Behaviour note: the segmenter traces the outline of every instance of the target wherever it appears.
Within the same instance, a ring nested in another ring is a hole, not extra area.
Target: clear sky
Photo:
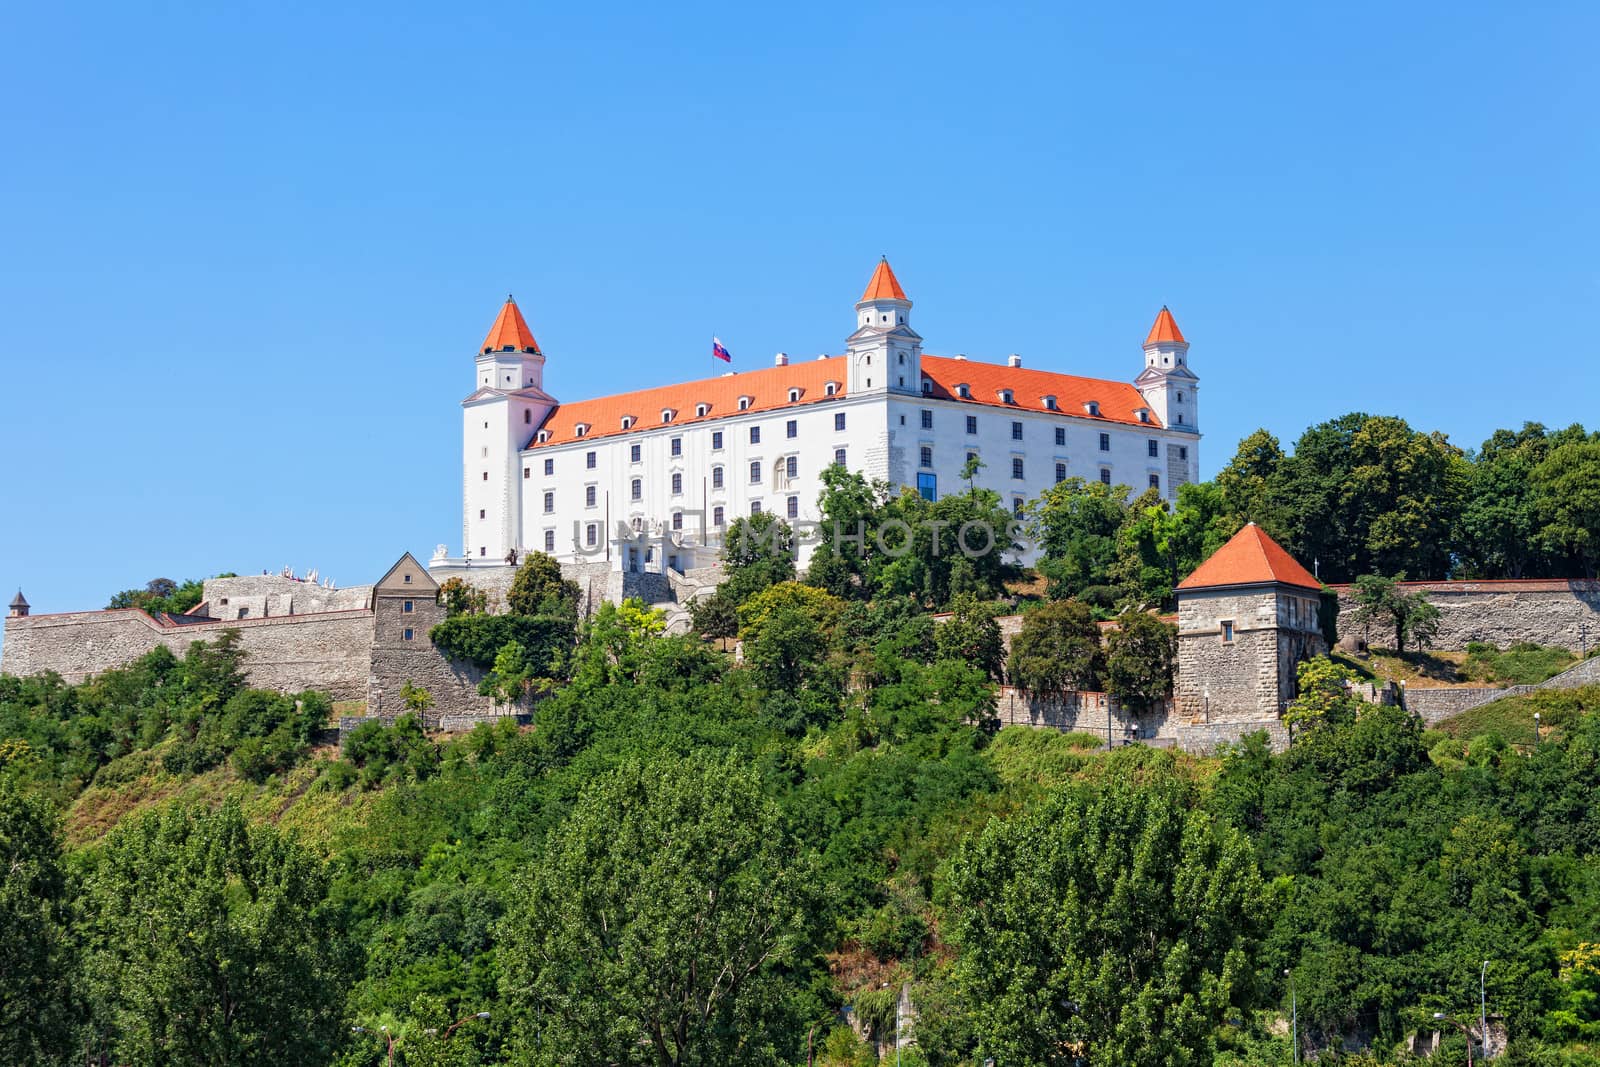
[[[156,577],[315,566],[347,585],[374,580],[402,550],[460,549],[460,398],[472,389],[472,356],[507,290],[515,293],[547,355],[546,390],[568,400],[705,375],[713,332],[733,350],[736,368],[842,350],[854,301],[883,252],[910,293],[927,350],[1119,379],[1138,373],[1142,335],[1165,302],[1188,335],[1201,385],[1202,473],[1214,475],[1243,435],[1264,424],[1289,442],[1307,425],[1354,409],[1394,414],[1473,447],[1498,425],[1600,423],[1596,188],[1600,181],[1593,3],[903,5],[507,4],[21,4],[0,5],[0,604],[20,584],[39,611],[100,607],[111,592]]]

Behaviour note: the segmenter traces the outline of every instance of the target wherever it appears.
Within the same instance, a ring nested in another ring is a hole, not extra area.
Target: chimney
[[[780,352],[774,356],[774,365],[779,367],[788,365],[789,363],[788,353]]]
[[[1007,365],[1012,368],[1020,368],[1022,365],[1022,357],[1018,354],[1012,353],[1007,360]]]

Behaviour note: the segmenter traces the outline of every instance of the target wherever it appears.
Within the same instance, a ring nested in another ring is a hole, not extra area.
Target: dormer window
[[[931,380],[924,378],[921,382],[921,390],[924,395],[931,395],[933,387]]]
[[[536,436],[538,443],[542,444],[548,442],[549,438],[549,431],[545,430],[540,430]]]
[[[1098,401],[1091,400],[1085,402],[1083,406],[1088,415],[1096,417],[1100,416],[1100,406]]]
[[[1138,408],[1135,413],[1141,423],[1148,423],[1150,420],[1150,411],[1146,408]]]
[[[575,437],[585,437],[590,427],[589,424],[583,423],[578,423],[575,427]]]
[[[1013,403],[1013,392],[1009,389],[1000,389],[998,395],[1001,403],[1009,405]]]
[[[631,415],[624,415],[621,419],[621,428],[625,431],[631,429],[635,421],[635,417]]]
[[[796,403],[801,399],[802,391],[798,388],[790,388],[788,391],[788,401],[791,403]]]
[[[753,401],[753,397],[747,396],[740,396],[738,399],[738,410],[744,411],[749,409]]]
[[[696,417],[704,417],[710,412],[710,405],[705,403],[701,403],[696,405]]]
[[[958,396],[964,399],[970,399],[970,391],[968,383],[957,383],[956,390]]]
[[[663,409],[661,412],[661,422],[664,424],[672,422],[676,414],[674,409]]]
[[[830,381],[825,384],[825,395],[830,397],[836,395],[837,391],[838,383]]]
[[[1047,395],[1041,398],[1047,410],[1058,410],[1056,397],[1052,395]]]

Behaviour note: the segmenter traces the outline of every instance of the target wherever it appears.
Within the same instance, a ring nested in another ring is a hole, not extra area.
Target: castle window
[[[937,476],[930,472],[917,472],[917,490],[922,499],[932,502],[937,500]]]
[[[486,546],[480,546],[480,557],[486,556]]]
[[[537,433],[537,441],[542,444],[547,442],[549,439],[549,431],[542,430]]]
[[[405,600],[402,605],[402,613],[412,613],[414,610],[414,601],[410,600]]]
[[[630,447],[630,462],[638,464],[641,460],[641,445],[638,443],[633,443]]]
[[[786,421],[786,438],[793,439],[798,437],[798,424],[797,420],[791,419]]]
[[[1222,643],[1227,644],[1233,643],[1235,639],[1235,625],[1233,620],[1220,620],[1219,625]]]
[[[635,501],[642,500],[642,479],[635,478],[630,481],[630,498]]]
[[[924,378],[921,384],[921,390],[924,395],[931,395],[932,391],[932,384],[931,380]]]
[[[749,429],[749,444],[759,444],[761,440],[760,426],[751,426]]]
[[[555,548],[555,530],[545,530],[543,538],[544,550],[547,554],[553,552]]]
[[[410,584],[412,580],[412,576],[409,572],[403,575],[403,584]],[[226,603],[226,600],[223,601]]]
[[[966,417],[966,433],[970,435],[976,435],[978,432],[978,421],[976,416],[970,415]]]
[[[1058,484],[1064,482],[1067,477],[1067,465],[1063,462],[1055,462],[1055,482]]]
[[[722,505],[718,505],[713,508],[712,522],[714,526],[719,528],[723,526],[725,521],[725,510]]]
[[[760,514],[762,509],[760,500],[752,500],[749,509],[751,515],[755,515]]]
[[[1024,461],[1022,457],[1012,457],[1012,478],[1020,480],[1024,478]]]
[[[825,396],[834,396],[837,391],[837,383],[833,382],[828,382],[825,386]]]
[[[899,353],[897,359],[898,364],[904,365],[905,361],[904,353]]]
[[[791,404],[799,401],[802,392],[797,388],[792,388],[788,390],[788,399]]]
[[[965,383],[961,383],[957,385],[957,392],[960,397],[964,399],[970,398],[970,391],[968,385]]]
[[[554,472],[554,462],[553,458],[548,458],[544,460],[544,476],[552,476]]]
[[[671,409],[664,409],[661,413],[661,423],[666,424],[672,422],[675,415],[675,411]]]
[[[1013,403],[1013,392],[1008,389],[1003,389],[999,391],[999,397],[1002,403],[1008,405]]]
[[[531,468],[524,467],[522,472],[524,480],[527,480],[531,478]]]
[[[1056,427],[1054,430],[1054,439],[1056,447],[1065,447],[1066,443],[1066,436],[1064,427]]]
[[[671,491],[673,495],[681,495],[683,477],[680,472],[674,472],[671,477]]]
[[[797,519],[799,514],[799,496],[788,496],[786,504],[786,514],[789,519]]]
[[[682,437],[675,437],[670,439],[670,455],[674,457],[678,457],[682,455]]]
[[[1084,407],[1087,414],[1091,416],[1100,416],[1100,408],[1098,402],[1093,400],[1085,402]]]
[[[479,516],[481,520],[486,518],[486,513],[485,509],[480,509]]]
[[[408,641],[414,641],[414,630],[410,628],[403,629],[403,640]]]
[[[1159,445],[1158,441],[1154,439],[1147,440],[1147,453],[1150,458],[1157,458],[1159,455]]]
[[[250,608],[247,606],[239,608],[236,617],[240,619],[248,617]]]
[[[524,410],[524,424],[531,424],[531,410]]]
[[[1150,473],[1148,479],[1149,487],[1159,489],[1160,487],[1160,477],[1158,473]]]
[[[597,453],[594,451],[588,451],[585,459],[586,469],[595,469],[597,465]]]
[[[723,432],[719,430],[712,432],[711,439],[711,448],[714,450],[721,450],[723,447]]]
[[[846,449],[842,448],[837,448],[834,452],[834,464],[838,466],[843,467],[847,465],[846,461],[847,457]]]
[[[742,411],[748,410],[751,404],[751,398],[747,396],[741,396],[738,400],[738,409]]]
[[[761,481],[761,465],[760,461],[752,461],[749,466],[749,480],[751,484],[759,484]]]
[[[555,509],[555,495],[553,491],[546,491],[543,495],[543,510],[545,514],[553,513]]]
[[[482,480],[486,482],[490,479],[487,471],[482,472]]]
[[[1045,395],[1042,399],[1047,410],[1057,410],[1057,398],[1052,395]]]
[[[920,412],[921,429],[933,429],[933,412],[925,409]]]
[[[719,490],[723,488],[724,468],[720,466],[714,466],[711,473],[712,488]]]
[[[1013,421],[1011,424],[1011,436],[1012,440],[1019,441],[1023,439],[1023,423],[1019,421]]]
[[[920,446],[919,455],[920,466],[925,467],[933,467],[933,450],[931,446]]]
[[[842,412],[837,412],[834,416],[834,427],[835,431],[843,431],[846,427],[846,413]]]
[[[1013,517],[1019,519],[1023,518],[1025,509],[1025,498],[1019,496],[1013,499],[1013,505],[1012,509]]]
[[[580,438],[585,436],[589,427],[585,424],[579,423],[575,428],[575,436]]]
[[[1111,449],[1109,433],[1100,433],[1098,438],[1099,442],[1099,450],[1102,452],[1109,452]]]
[[[1178,452],[1180,460],[1187,461],[1188,457],[1188,453],[1187,446],[1178,446]]]
[[[597,527],[595,523],[591,523],[586,526],[585,534],[587,546],[594,547],[597,543]]]
[[[787,477],[792,479],[798,477],[798,460],[797,456],[791,455],[786,458],[785,463],[785,472]]]
[[[681,511],[673,511],[671,521],[671,528],[675,531],[681,531],[683,528],[683,515]]]
[[[597,493],[596,486],[591,485],[585,487],[585,507],[596,507]]]
[[[1176,401],[1180,403],[1183,402],[1184,398],[1182,391],[1178,391],[1176,394]]]
[[[696,417],[705,417],[709,412],[710,408],[708,404],[701,403],[696,406]]]
[[[1112,476],[1110,468],[1101,468],[1100,472],[1100,480],[1103,484],[1108,485],[1112,484]]]

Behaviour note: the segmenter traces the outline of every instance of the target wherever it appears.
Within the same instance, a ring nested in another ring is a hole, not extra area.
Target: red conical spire
[[[890,299],[909,300],[884,256],[876,268],[860,302]]]
[[[508,294],[507,299],[485,339],[481,348],[481,352],[499,351],[508,347],[519,352],[527,350],[539,351],[537,343],[512,296]]]
[[[1187,589],[1275,583],[1303,588],[1320,589],[1322,583],[1254,523],[1250,522],[1179,584],[1178,589]]]
[[[1146,345],[1161,343],[1176,343],[1183,344],[1187,343],[1168,308],[1163,306],[1156,319],[1144,343]]]

